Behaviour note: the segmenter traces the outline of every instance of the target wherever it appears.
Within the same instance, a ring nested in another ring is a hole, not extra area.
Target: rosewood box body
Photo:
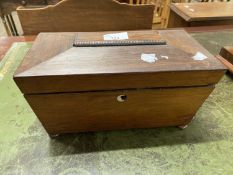
[[[215,85],[224,74],[225,68],[218,60],[199,44],[183,30],[163,30],[159,31],[149,30],[144,31],[127,31],[129,40],[158,39],[162,39],[166,41],[167,45],[120,46],[110,47],[73,47],[74,40],[87,41],[99,41],[103,40],[103,35],[110,32],[68,33],[41,33],[38,37],[15,74],[14,79],[29,104],[49,134],[55,134],[77,132],[138,128],[187,125],[192,119],[199,108],[212,91]],[[154,54],[154,60],[148,61],[142,58],[142,54]]]

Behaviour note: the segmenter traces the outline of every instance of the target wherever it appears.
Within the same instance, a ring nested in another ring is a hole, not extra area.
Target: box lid
[[[183,30],[146,30],[144,31],[128,31],[128,40],[155,39],[162,39],[166,41],[166,45],[121,46],[107,47],[72,47],[76,37],[81,41],[99,41],[103,40],[103,35],[107,33],[118,33],[116,32],[61,33],[40,33],[33,45],[14,75],[14,79],[23,93],[28,94],[47,93],[72,92],[123,89],[154,88],[169,87],[197,86],[214,84],[219,81],[224,72],[225,67],[212,55]],[[150,60],[144,59],[145,55]],[[152,62],[150,57],[152,53]]]

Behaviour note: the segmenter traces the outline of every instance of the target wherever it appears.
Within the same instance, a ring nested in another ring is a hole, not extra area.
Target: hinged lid
[[[76,38],[81,41],[102,41],[105,33],[118,33],[116,32],[63,33],[41,33],[37,38],[32,47],[25,57],[21,65],[14,75],[14,79],[23,93],[28,94],[46,93],[69,92],[90,91],[105,90],[168,87],[196,86],[213,84],[217,82],[223,74],[225,67],[213,56],[183,30],[163,30],[159,31],[149,30],[144,31],[127,31],[128,40],[166,40],[166,45],[115,46],[93,47],[72,47]]]

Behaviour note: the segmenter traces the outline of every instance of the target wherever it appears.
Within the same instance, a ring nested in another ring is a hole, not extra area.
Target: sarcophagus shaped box
[[[126,34],[128,39],[121,41],[117,41],[115,46],[108,46],[108,40],[106,45],[100,46],[105,35],[112,32],[70,33],[41,33],[37,38],[32,47],[25,57],[21,65],[16,72],[14,76],[15,81],[35,113],[49,134],[106,130],[133,128],[160,127],[165,126],[181,126],[189,123],[199,108],[212,91],[215,85],[224,74],[225,68],[219,61],[199,44],[183,30],[164,30],[158,31],[149,30],[145,31],[128,31]],[[91,46],[86,45],[82,47],[83,43],[91,43],[86,41],[98,41]],[[157,41],[159,43],[149,44],[147,43]],[[141,46],[136,44],[142,42]],[[128,42],[132,44],[124,44]]]

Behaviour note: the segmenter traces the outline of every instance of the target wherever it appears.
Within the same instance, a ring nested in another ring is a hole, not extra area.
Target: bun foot
[[[52,139],[54,139],[60,135],[58,134],[49,134],[49,137]]]
[[[188,127],[188,125],[182,125],[178,126],[178,127],[183,130],[184,129]]]

